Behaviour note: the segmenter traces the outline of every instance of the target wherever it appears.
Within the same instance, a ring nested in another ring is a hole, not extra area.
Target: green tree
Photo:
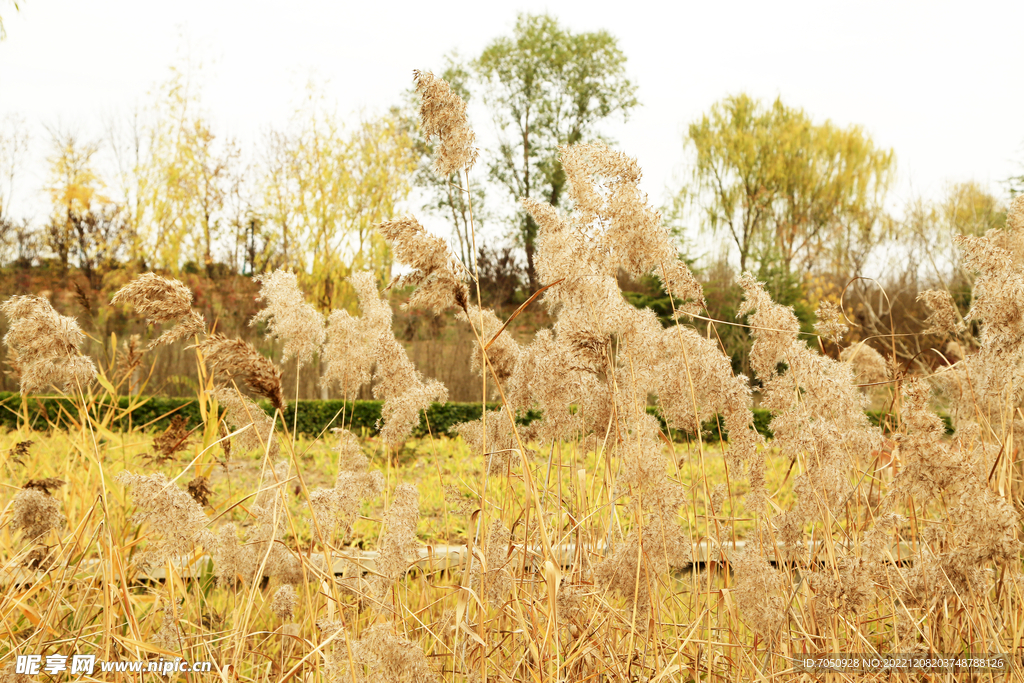
[[[687,142],[696,151],[692,185],[684,190],[687,199],[699,209],[703,227],[715,233],[725,230],[738,248],[741,272],[758,263],[758,269],[778,261],[784,274],[823,265],[855,275],[890,227],[881,205],[894,173],[894,152],[877,148],[860,126],[841,128],[828,121],[815,125],[803,110],[788,107],[777,99],[770,108],[742,93],[717,102],[706,115],[689,127]]]
[[[508,192],[517,205],[515,224],[517,237],[525,250],[530,288],[538,288],[534,264],[535,242],[538,226],[518,202],[525,197],[542,198],[554,206],[559,205],[566,179],[558,157],[558,146],[598,139],[597,124],[615,114],[625,117],[637,104],[636,87],[625,75],[626,57],[619,48],[615,38],[605,31],[574,33],[564,28],[552,16],[520,14],[511,35],[492,40],[472,66],[485,85],[484,101],[490,109],[499,134],[498,151],[489,162],[489,178]]]

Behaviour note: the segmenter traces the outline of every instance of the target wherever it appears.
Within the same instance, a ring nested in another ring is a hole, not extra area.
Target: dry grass
[[[399,258],[414,267],[412,304],[457,312],[474,336],[482,399],[496,394],[504,407],[460,428],[460,439],[407,439],[423,405],[447,396],[443,384],[424,380],[391,330],[391,308],[370,276],[355,276],[362,316],[312,311],[286,272],[264,278],[265,319],[305,366],[316,353],[348,395],[372,378],[385,405],[380,437],[358,437],[343,428],[308,442],[294,437],[278,413],[268,421],[230,379],[284,407],[279,368],[246,343],[211,333],[196,344],[204,422],[192,437],[113,432],[90,418],[63,434],[6,434],[2,461],[9,483],[0,524],[2,668],[18,654],[95,654],[102,660],[171,657],[213,662],[224,681],[710,681],[815,679],[799,662],[825,653],[1008,654],[1017,658],[1024,633],[1020,572],[1021,464],[1013,436],[1024,423],[1024,288],[1019,277],[1024,199],[1013,204],[1012,231],[963,241],[970,265],[980,273],[974,311],[981,335],[962,347],[979,349],[932,378],[910,377],[867,348],[842,348],[846,326],[837,309],[821,308],[818,330],[844,351],[835,361],[802,342],[792,309],[775,304],[761,284],[746,276],[744,311],[756,339],[749,359],[774,418],[768,443],[753,429],[750,388],[716,344],[685,323],[702,309],[703,295],[638,186],[637,161],[596,144],[562,149],[573,211],[526,202],[539,227],[537,269],[553,324],[524,345],[512,339],[497,315],[472,304],[473,285],[443,244],[409,218],[381,226]],[[101,372],[96,390],[77,350],[78,328],[32,299],[14,299],[3,306],[12,323],[8,343],[27,363],[71,360],[75,381],[26,369],[26,390],[54,382],[86,404],[118,390]],[[418,76],[428,133],[441,137],[439,170],[465,173],[475,157],[463,103],[430,74]],[[191,297],[173,282],[148,278],[119,296],[154,321],[189,320]],[[623,300],[615,275],[655,273],[673,294],[679,323],[669,327]],[[653,395],[671,429],[693,429],[714,414],[722,415],[729,445],[674,444],[643,408]],[[901,419],[889,441],[863,416],[869,395],[858,383],[879,383]],[[957,424],[951,439],[931,407],[933,385],[942,391]],[[540,407],[544,418],[527,429],[515,424],[516,411]],[[937,312],[935,326],[966,336],[967,329]],[[830,674],[837,680],[890,677],[874,674]],[[218,402],[228,408],[223,425],[216,420]],[[1007,681],[1016,671],[978,676]],[[965,680],[948,672],[926,680]]]

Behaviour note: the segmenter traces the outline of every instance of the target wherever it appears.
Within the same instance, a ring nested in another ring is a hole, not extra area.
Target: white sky
[[[619,39],[643,106],[626,122],[606,127],[622,151],[637,157],[645,171],[644,187],[657,204],[684,169],[684,127],[723,96],[743,91],[768,100],[780,94],[788,105],[804,107],[815,119],[862,125],[880,146],[895,148],[900,179],[891,201],[897,206],[913,192],[937,198],[948,181],[979,180],[999,196],[1006,195],[1002,180],[1020,172],[1024,158],[1024,2],[692,2],[468,2],[371,2],[176,0],[169,2],[130,0],[22,0],[20,13],[0,0],[8,37],[0,46],[0,120],[11,113],[27,120],[34,139],[26,176],[17,188],[14,216],[46,211],[41,194],[48,139],[42,124],[70,126],[84,137],[101,137],[103,116],[127,113],[187,55],[203,63],[203,102],[220,132],[251,142],[266,126],[283,126],[311,75],[324,82],[339,111],[354,121],[360,112],[384,112],[411,83],[412,69],[439,69],[443,55],[454,49],[473,57],[494,37],[510,33],[517,11],[549,12],[574,31],[606,29]],[[485,144],[492,124],[479,116],[473,122]]]

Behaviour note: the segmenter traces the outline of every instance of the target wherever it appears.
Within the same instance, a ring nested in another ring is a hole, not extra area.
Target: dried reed
[[[9,328],[3,340],[7,347],[9,356],[14,358],[20,373],[20,386],[22,395],[39,391],[51,385],[59,387],[66,392],[76,388],[83,391],[91,385],[96,373],[95,365],[91,359],[82,355],[78,348],[86,337],[73,317],[59,315],[46,298],[26,295],[11,297],[0,306],[8,321]]]
[[[279,368],[269,359],[261,355],[253,345],[240,339],[231,339],[219,333],[213,333],[195,345],[209,364],[219,382],[226,382],[235,377],[241,377],[247,387],[255,393],[268,399],[276,409],[284,412],[285,406],[281,384],[281,373]]]
[[[192,308],[193,292],[186,285],[175,279],[165,278],[150,272],[140,276],[116,292],[110,304],[131,304],[138,312],[146,317],[148,324],[159,324],[176,321],[176,325],[163,333],[149,344],[148,349],[152,349],[162,344],[171,344],[206,332],[204,317]]]

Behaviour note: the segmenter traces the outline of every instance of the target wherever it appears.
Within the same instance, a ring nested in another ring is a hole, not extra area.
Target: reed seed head
[[[415,486],[408,484],[401,484],[396,488],[391,505],[386,516],[384,533],[380,541],[378,558],[376,564],[377,579],[376,583],[378,596],[382,596],[391,585],[404,575],[415,555],[415,551],[418,545],[415,533],[419,515],[418,491]]]
[[[151,272],[142,275],[120,289],[112,298],[111,304],[131,304],[138,312],[146,317],[148,325],[176,321],[178,325],[166,331],[158,338],[149,344],[150,349],[162,344],[167,344],[200,334],[205,333],[205,321],[202,315],[192,309],[193,293],[186,285],[175,279],[162,277]]]
[[[60,504],[43,489],[36,487],[30,488],[26,487],[22,489],[15,495],[13,503],[13,527],[22,531],[26,539],[35,539],[44,535],[51,530],[61,530],[66,523],[66,518],[60,511]]]
[[[220,333],[213,333],[195,346],[203,355],[219,381],[226,382],[235,377],[241,377],[247,387],[255,393],[268,399],[280,411],[285,412],[280,369],[269,359],[260,354],[253,345],[240,339],[231,339]]]
[[[296,274],[280,270],[259,275],[252,278],[261,285],[257,300],[265,302],[266,308],[255,315],[250,322],[250,327],[262,321],[267,323],[267,335],[284,341],[282,362],[296,355],[300,365],[308,364],[324,342],[326,334],[324,316],[308,303],[299,287]]]
[[[272,459],[277,457],[279,446],[274,433],[274,419],[268,416],[264,410],[252,400],[233,389],[219,388],[215,394],[218,404],[225,407],[224,420],[236,430],[252,425],[236,437],[233,446],[240,453],[246,453],[255,450],[265,453]]]
[[[279,618],[285,621],[290,620],[294,615],[298,597],[294,587],[287,583],[280,586],[274,594],[271,605],[271,611]]]
[[[178,558],[193,552],[196,544],[202,544],[210,539],[206,527],[209,521],[202,508],[187,492],[167,479],[163,472],[150,475],[136,475],[126,470],[117,474],[115,480],[127,487],[139,510],[132,518],[134,523],[141,524],[149,521],[151,530],[160,537],[140,559],[141,564],[156,565],[168,558]]]
[[[843,336],[849,331],[849,327],[843,322],[843,312],[838,303],[828,301],[823,299],[819,303],[816,314],[818,320],[815,326],[815,331],[820,335],[838,344]]]
[[[451,89],[450,85],[444,80],[435,76],[430,72],[422,72],[414,70],[415,86],[422,99],[420,114],[422,129],[428,140],[433,137],[438,137],[441,143],[434,164],[435,171],[442,177],[446,179],[453,174],[473,166],[478,157],[478,152],[473,146],[475,142],[475,135],[468,122],[465,101]]]
[[[412,272],[396,278],[389,286],[416,286],[415,290],[405,307],[424,307],[439,313],[454,306],[465,311],[468,304],[468,290],[465,284],[468,274],[465,268],[455,256],[444,240],[426,231],[415,218],[407,218],[381,223],[378,228],[382,236],[391,243],[396,260],[413,268]]]
[[[58,314],[46,298],[26,295],[11,297],[0,306],[0,310],[7,316],[9,328],[3,340],[20,373],[21,395],[43,390],[52,384],[67,392],[77,387],[84,391],[94,381],[96,370],[93,360],[80,354],[79,347],[86,337],[74,318]]]

